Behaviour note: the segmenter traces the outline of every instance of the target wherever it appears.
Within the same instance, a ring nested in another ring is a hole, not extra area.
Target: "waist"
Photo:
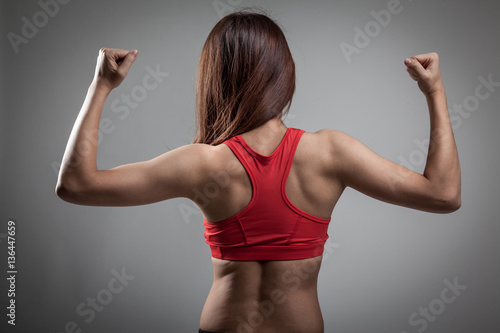
[[[212,259],[214,267],[214,281],[203,310],[200,322],[201,328],[210,331],[239,331],[244,332],[249,331],[283,332],[284,326],[289,326],[290,331],[299,332],[322,332],[323,326],[323,321],[317,296],[317,279],[322,259],[321,255],[316,257],[302,260],[258,262],[242,262]]]
[[[290,260],[294,260],[305,259],[315,257],[323,254],[324,249],[324,245],[328,236],[327,235],[322,239],[301,244],[273,245],[234,246],[220,246],[209,243],[211,251],[212,257],[219,259],[239,261],[267,261]]]

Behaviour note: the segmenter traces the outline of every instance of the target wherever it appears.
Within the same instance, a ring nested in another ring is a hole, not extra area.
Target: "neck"
[[[242,135],[245,140],[250,139],[248,140],[259,144],[265,144],[279,140],[283,137],[287,129],[287,128],[281,119],[273,118],[262,125],[252,130],[247,132]]]
[[[275,118],[273,118],[257,128],[249,132],[257,132],[264,137],[265,137],[274,138],[272,137],[283,135],[287,128],[281,119]]]

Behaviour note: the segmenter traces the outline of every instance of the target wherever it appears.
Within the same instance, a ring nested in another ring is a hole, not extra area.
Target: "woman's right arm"
[[[323,130],[321,134],[326,136],[329,143],[330,151],[334,167],[330,169],[334,177],[342,182],[344,186],[348,186],[374,198],[390,203],[424,211],[439,213],[447,213],[455,211],[461,207],[461,178],[458,154],[449,117],[445,92],[442,82],[438,56],[435,52],[411,57],[411,61],[404,60],[410,75],[417,82],[427,101],[430,117],[430,144],[424,173],[420,174],[386,159],[378,155],[357,140],[339,131],[331,130]]]

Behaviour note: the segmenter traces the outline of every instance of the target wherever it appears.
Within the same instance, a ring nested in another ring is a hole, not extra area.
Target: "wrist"
[[[441,90],[436,90],[426,95],[426,99],[429,111],[432,117],[436,117],[449,120],[449,113],[447,105],[447,98],[444,89],[439,89]]]
[[[445,96],[445,91],[443,86],[441,85],[432,89],[428,92],[424,93],[424,94],[427,99],[431,99],[437,97],[441,97]]]
[[[113,88],[106,82],[101,79],[97,78],[94,78],[90,85],[90,89],[92,89],[96,91],[97,92],[101,92],[106,94],[106,95],[110,93]]]

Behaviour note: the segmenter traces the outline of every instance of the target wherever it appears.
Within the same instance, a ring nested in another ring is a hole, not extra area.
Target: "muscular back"
[[[102,48],[98,60],[98,68],[67,144],[55,190],[57,195],[64,200],[75,204],[98,206],[126,206],[143,205],[179,197],[186,197],[197,202],[207,221],[216,223],[237,213],[250,202],[252,191],[247,174],[226,145],[189,144],[164,153],[150,160],[122,165],[111,169],[99,170],[96,165],[98,137],[87,133],[97,133],[101,111],[109,92],[121,83],[137,55],[136,51]],[[304,133],[298,145],[286,184],[286,193],[293,204],[303,211],[319,217],[328,218],[343,190],[347,186],[381,201],[429,212],[452,213],[461,207],[461,175],[459,159],[451,125],[437,53],[427,53],[404,59],[407,70],[426,98],[430,119],[429,152],[423,174],[408,169],[378,155],[360,142],[340,131],[322,130],[315,133]],[[202,315],[201,329],[217,331],[262,332],[282,332],[285,325],[288,332],[322,332],[321,313],[317,305],[316,280],[321,256],[298,261],[242,262],[214,261],[214,283]],[[247,143],[261,155],[269,155],[277,146],[286,130],[278,116],[255,129],[242,135]],[[273,290],[282,290],[286,300],[260,320],[258,314],[262,302],[273,296]],[[221,186],[203,197],[211,175],[223,172],[228,165],[235,165]],[[253,325],[245,326],[250,318],[254,318]],[[86,147],[85,154],[81,154],[81,147]]]
[[[331,150],[327,136],[323,130],[315,133],[304,132],[297,147],[286,185],[286,193],[292,203],[300,209],[313,215],[324,218],[330,218],[335,205],[345,187],[333,176],[334,172]],[[211,163],[213,167],[210,174],[214,175],[221,174],[230,178],[227,186],[220,186],[215,190],[219,193],[211,199],[209,194],[203,198],[204,202],[199,205],[207,221],[212,222],[221,221],[234,215],[244,208],[250,202],[252,195],[252,188],[250,180],[244,168],[227,145],[221,144],[213,148]],[[256,147],[257,138],[243,134],[245,141],[258,152],[267,155],[271,154],[279,143],[282,137],[277,135],[272,144],[260,149]],[[204,190],[201,185],[197,192],[202,194]],[[231,165],[230,172],[228,172],[228,165]]]
[[[202,313],[200,327],[205,330],[217,332],[323,332],[323,321],[317,297],[317,279],[321,263],[322,255],[310,259],[282,261],[231,261],[212,258],[214,269],[214,281]],[[338,199],[344,187],[338,182],[332,181],[331,172],[328,168],[330,156],[322,150],[328,147],[320,132],[314,133],[305,132],[300,139],[286,184],[286,192],[291,202],[306,212],[324,218],[329,218]],[[250,202],[252,194],[251,182],[245,170],[227,145],[222,144],[214,147],[213,161],[216,166],[212,174],[226,170],[228,165],[234,165],[230,172],[224,173],[231,177],[226,186],[220,186],[218,195],[200,207],[207,221],[215,223],[232,216],[240,211]],[[264,144],[259,144],[257,136],[250,133],[242,134],[246,142],[258,152],[264,155],[272,154],[283,136],[277,135]]]
[[[300,260],[263,262],[249,261],[236,262],[212,258],[214,269],[214,281],[201,315],[200,327],[205,330],[216,332],[270,332],[323,333],[323,320],[317,296],[317,278],[321,263],[322,255],[312,258]]]

